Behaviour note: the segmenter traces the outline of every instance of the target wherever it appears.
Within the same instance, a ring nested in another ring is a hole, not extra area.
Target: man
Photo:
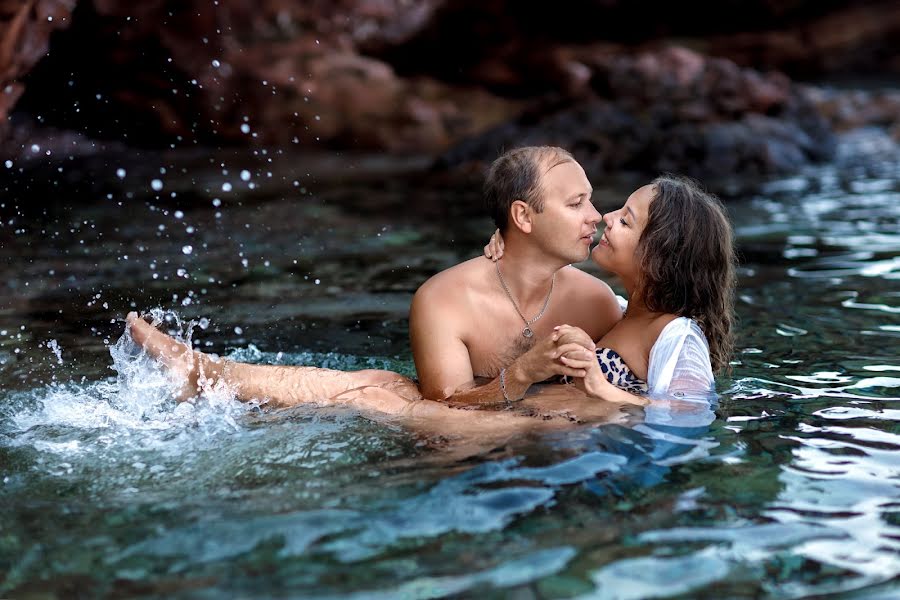
[[[591,203],[592,189],[581,166],[563,149],[552,147],[527,147],[509,151],[492,164],[484,189],[488,207],[506,243],[502,264],[479,256],[431,277],[416,293],[411,306],[410,329],[412,346],[420,387],[395,373],[373,370],[345,372],[309,367],[257,365],[218,360],[180,344],[131,313],[127,319],[134,340],[164,363],[183,385],[175,394],[180,400],[194,396],[206,386],[226,383],[241,400],[266,399],[272,406],[289,406],[307,402],[338,402],[390,414],[409,414],[411,403],[424,398],[450,401],[453,405],[493,404],[522,398],[530,385],[557,375],[585,375],[562,365],[558,357],[571,349],[552,340],[553,327],[565,323],[577,326],[597,340],[623,316],[612,291],[605,283],[569,265],[587,258],[600,216]],[[413,409],[445,420],[447,413],[420,402]],[[491,379],[485,385],[476,385],[475,377]]]
[[[524,147],[504,153],[490,168],[485,185],[485,202],[505,243],[503,261],[493,262],[480,256],[440,272],[420,287],[413,299],[410,315],[410,338],[421,391],[425,398],[447,399],[454,404],[496,403],[499,399],[516,400],[524,396],[530,385],[557,375],[581,375],[562,365],[556,358],[565,351],[550,340],[554,326],[566,323],[580,327],[596,341],[623,317],[611,288],[600,280],[569,265],[586,259],[601,216],[591,202],[592,188],[582,168],[566,150],[554,147]],[[475,378],[491,379],[487,384],[475,385]]]

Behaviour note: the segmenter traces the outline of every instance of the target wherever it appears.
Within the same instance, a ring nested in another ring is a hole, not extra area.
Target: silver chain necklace
[[[495,262],[498,277],[505,292],[512,303],[516,311],[526,325],[522,332],[523,337],[528,338],[533,337],[534,333],[530,326],[542,317],[549,304],[554,286],[555,280],[555,272],[552,278],[550,289],[542,307],[538,314],[533,319],[529,320],[523,315],[505,282],[500,270],[499,261]]]

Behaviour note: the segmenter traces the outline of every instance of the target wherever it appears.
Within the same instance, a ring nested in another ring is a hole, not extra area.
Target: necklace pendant
[[[526,326],[523,330],[522,333],[523,337],[528,338],[532,338],[534,334],[534,332],[530,329],[531,328]]]

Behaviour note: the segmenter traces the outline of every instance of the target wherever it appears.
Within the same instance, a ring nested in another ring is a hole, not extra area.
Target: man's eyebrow
[[[578,198],[584,196],[591,197],[593,193],[593,189],[589,188],[588,190],[576,193],[569,197],[572,199]]]

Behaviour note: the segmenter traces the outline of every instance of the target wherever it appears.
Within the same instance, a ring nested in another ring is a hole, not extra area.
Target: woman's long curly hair
[[[736,262],[732,228],[722,203],[713,195],[702,190],[696,182],[685,177],[665,175],[653,181],[654,197],[650,204],[648,222],[640,237],[638,248],[642,274],[640,285],[641,295],[650,311],[674,314],[694,319],[701,327],[709,343],[711,363],[714,371],[719,372],[728,366],[733,350],[733,310]]]

